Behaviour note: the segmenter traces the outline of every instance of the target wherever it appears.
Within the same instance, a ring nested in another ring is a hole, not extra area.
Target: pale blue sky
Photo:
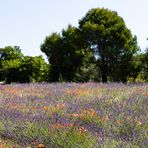
[[[120,16],[124,19],[127,26],[132,32],[132,33],[138,37],[138,43],[143,51],[148,45],[148,41],[146,39],[148,36],[148,0],[0,0],[0,48],[9,45],[13,46],[15,45],[19,45],[25,55],[29,55],[33,56],[43,54],[40,50],[40,44],[44,41],[45,37],[49,35],[53,32],[59,32],[69,24],[76,26],[78,25],[78,20],[82,18],[86,13],[86,12],[92,8],[101,7],[107,8],[117,11]]]

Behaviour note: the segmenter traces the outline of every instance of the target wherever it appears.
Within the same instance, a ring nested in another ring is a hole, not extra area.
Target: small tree
[[[42,56],[37,56],[33,57],[29,56],[25,56],[23,59],[19,68],[19,78],[21,83],[28,82],[26,83],[31,82],[40,82],[47,81],[47,78],[49,70],[49,66],[44,60]]]
[[[14,59],[12,60],[8,60],[2,61],[2,65],[3,69],[2,67],[1,72],[3,73],[3,77],[7,84],[8,83],[15,82],[19,82],[19,76],[20,78],[19,73],[19,68],[21,64],[21,61],[18,59]]]
[[[20,61],[23,59],[23,55],[20,48],[18,47],[20,46],[13,46],[15,47],[9,46],[7,46],[3,48],[0,48],[0,81],[3,81],[7,79],[8,81],[8,74],[11,77],[10,80],[13,76],[11,75],[14,75],[14,78],[13,78],[14,80],[16,75],[14,74],[16,71],[16,70],[19,66],[20,65]],[[15,72],[12,73],[11,69],[12,71],[12,68],[14,72],[15,70]]]

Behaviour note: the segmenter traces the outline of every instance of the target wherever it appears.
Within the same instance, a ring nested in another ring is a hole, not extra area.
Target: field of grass
[[[0,140],[0,145],[4,144],[6,148],[17,144],[17,148],[28,147],[38,147],[39,144],[43,144],[47,148],[100,148],[98,147],[107,148],[123,147],[132,148],[145,148],[148,144],[148,83],[138,84],[130,84],[126,85],[115,83],[106,84],[98,83],[82,83],[78,84],[74,83],[56,83],[54,84],[22,84],[0,85],[0,136],[2,140]]]

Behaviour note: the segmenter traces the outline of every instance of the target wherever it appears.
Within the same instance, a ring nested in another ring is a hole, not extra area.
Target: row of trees
[[[79,26],[75,27],[70,25],[60,33],[53,33],[49,36],[46,37],[44,42],[41,46],[41,51],[46,54],[51,65],[50,81],[57,81],[61,79],[65,81],[90,81],[88,80],[105,82],[110,81],[119,81],[126,82],[129,77],[135,77],[131,79],[135,79],[138,71],[146,68],[142,68],[140,64],[142,59],[137,58],[137,53],[140,49],[137,45],[137,38],[131,34],[131,32],[126,26],[124,21],[116,12],[105,9],[96,8],[89,10],[86,14],[79,22]],[[134,68],[135,65],[136,64],[138,68]],[[137,60],[141,60],[138,64]],[[143,57],[141,53],[140,57]],[[143,74],[140,75],[143,77]]]
[[[133,81],[137,80],[148,81],[148,49],[143,53],[139,53],[140,49],[137,45],[137,41],[136,36],[133,36],[130,31],[126,26],[124,21],[116,12],[105,9],[96,8],[89,10],[86,14],[79,22],[79,26],[75,27],[70,25],[65,29],[62,30],[61,33],[53,33],[49,36],[46,37],[41,47],[41,51],[46,54],[49,62],[49,65],[45,62],[42,56],[31,57],[29,56],[24,56],[18,46],[12,47],[10,46],[0,49],[0,81],[13,82],[43,82],[48,81],[52,82],[63,81],[69,82],[73,81],[77,82],[98,81],[106,82],[109,81],[120,81],[125,82],[129,80]]]
[[[74,62],[71,58],[65,57],[64,61],[68,60],[72,63],[70,68],[66,68],[66,66],[69,67],[68,61],[66,64],[62,72],[67,71],[67,76],[66,73],[59,73],[59,75],[57,70],[58,77],[57,75],[53,75],[55,71],[51,71],[56,67],[51,67],[54,65],[48,64],[46,63],[42,56],[37,56],[33,57],[29,56],[24,56],[18,46],[13,47],[9,46],[8,46],[4,48],[0,48],[0,81],[4,81],[8,83],[15,82],[24,83],[33,82],[37,82],[58,81],[76,81],[80,82],[95,81],[101,81],[101,72],[98,67],[96,57],[95,59],[92,52],[88,50],[87,52],[82,54],[78,53],[79,54],[83,56],[77,56],[78,60],[77,58]],[[133,56],[131,61],[130,62],[130,71],[127,76],[128,81],[143,81],[148,82],[148,49],[143,53],[138,53]],[[78,61],[82,64],[80,65],[79,66],[77,61],[81,59],[82,57],[83,61]],[[59,66],[62,70],[61,66],[63,62],[62,63],[62,59],[60,65],[56,65]],[[113,81],[112,79],[108,77],[109,81]],[[67,80],[63,79],[65,78],[69,78]]]
[[[32,56],[24,56],[21,50],[18,46],[13,47],[9,46],[8,46],[4,48],[0,48],[0,81],[4,81],[8,83],[15,82],[23,83],[34,82],[38,82],[47,81],[47,74],[49,70],[49,66],[44,60],[42,56],[30,57]]]

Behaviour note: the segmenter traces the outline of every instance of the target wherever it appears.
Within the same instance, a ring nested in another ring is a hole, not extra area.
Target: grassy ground
[[[147,140],[148,136],[148,114],[147,110],[148,106],[148,83],[138,84],[130,84],[126,85],[115,83],[108,84],[94,83],[83,83],[79,84],[73,83],[64,83],[60,84],[57,83],[53,84],[22,84],[0,85],[0,136],[6,138],[6,141],[1,141],[0,144],[4,143],[8,145],[13,145],[17,143],[17,147],[26,147],[28,146],[37,147],[40,143],[47,147],[56,147],[73,148],[78,147],[83,148],[106,147],[104,148],[119,147],[146,147],[148,144]]]

